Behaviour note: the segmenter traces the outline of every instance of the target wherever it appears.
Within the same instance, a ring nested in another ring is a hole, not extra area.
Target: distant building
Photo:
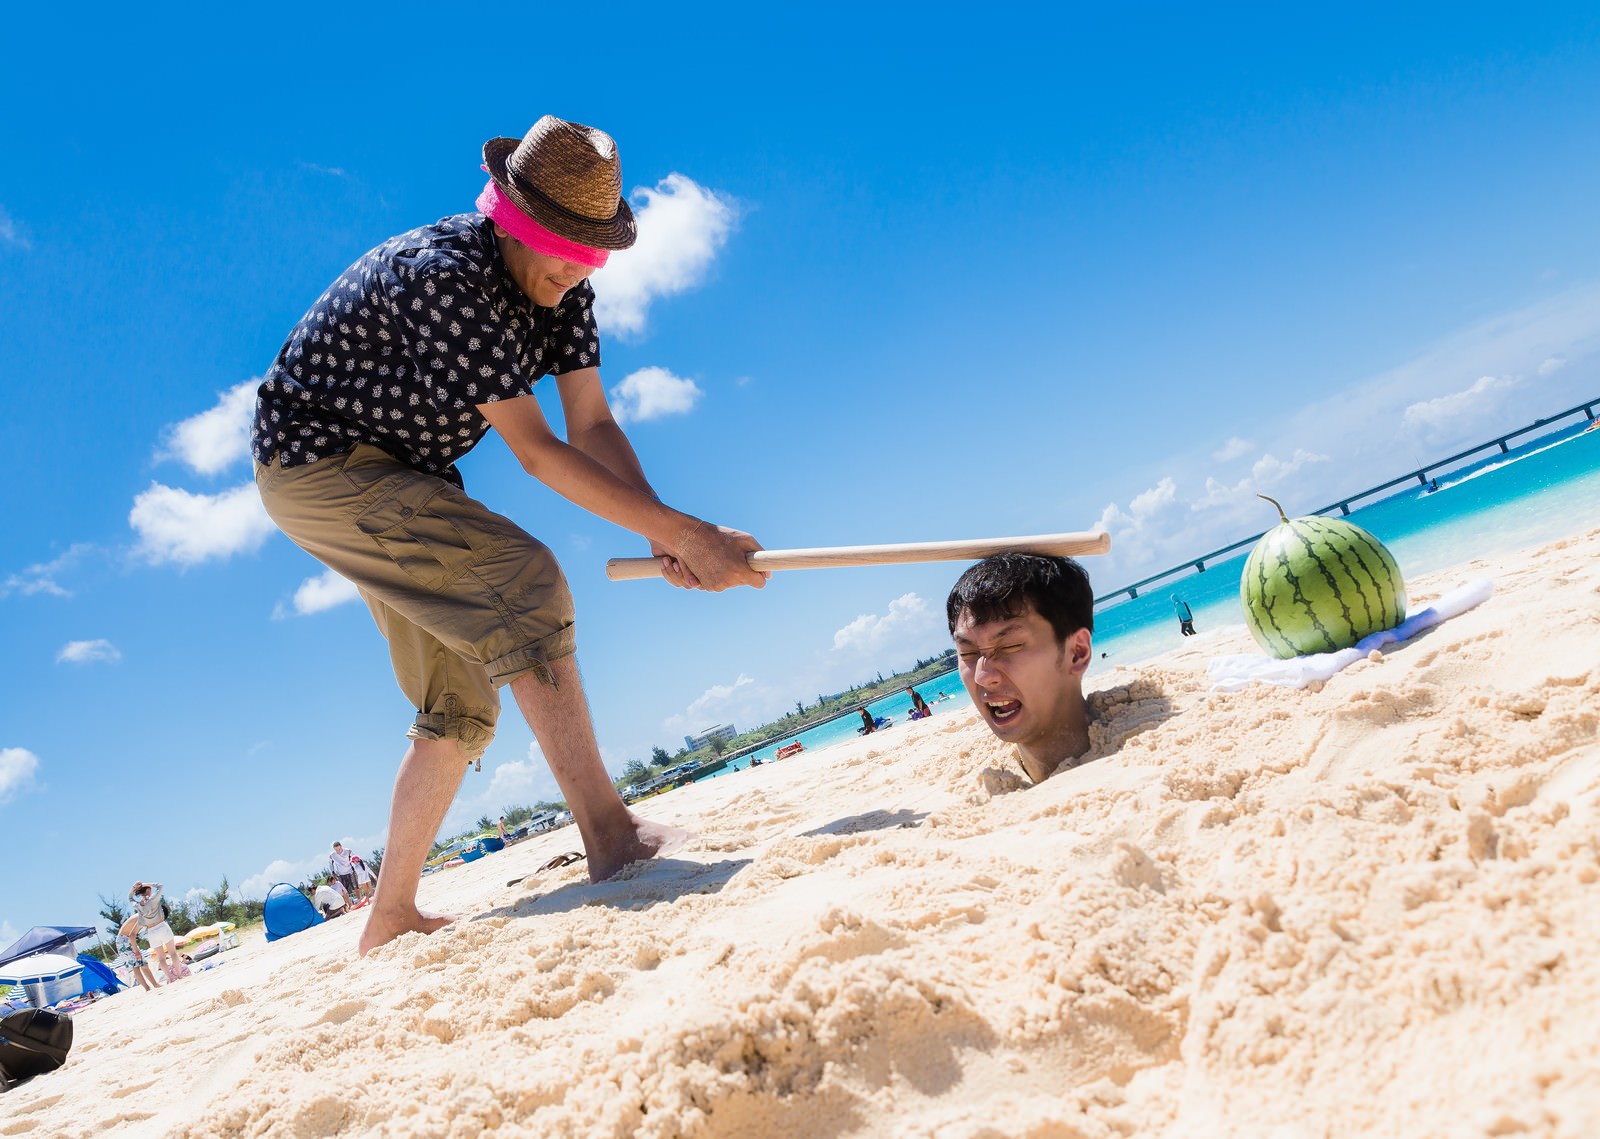
[[[720,724],[703,730],[698,736],[684,736],[687,749],[693,751],[709,746],[714,739],[729,742],[738,734],[736,728],[730,724]]]

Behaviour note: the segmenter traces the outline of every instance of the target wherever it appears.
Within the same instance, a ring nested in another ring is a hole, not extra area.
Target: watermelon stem
[[[1270,503],[1278,510],[1281,522],[1287,525],[1288,520],[1282,507],[1276,500],[1263,494],[1258,493],[1257,497],[1261,498]]]

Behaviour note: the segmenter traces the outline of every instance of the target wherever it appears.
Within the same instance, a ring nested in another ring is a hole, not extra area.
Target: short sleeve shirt
[[[530,393],[540,377],[600,365],[599,338],[593,315],[594,292],[586,279],[570,290],[556,308],[533,305],[508,274],[488,219],[474,212],[447,218],[383,242],[346,270],[315,303],[291,333],[259,387],[251,444],[256,461],[293,467],[371,443],[418,470],[459,481],[453,465],[482,439],[490,427],[476,406]]]

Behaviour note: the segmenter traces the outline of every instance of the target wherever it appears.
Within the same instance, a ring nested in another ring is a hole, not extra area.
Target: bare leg
[[[627,810],[603,766],[575,658],[570,655],[549,665],[556,685],[544,684],[535,674],[523,674],[508,685],[535,736],[573,815],[587,854],[591,882],[605,881],[631,862],[672,854],[693,835],[681,829],[640,819]]]
[[[454,740],[415,740],[404,757],[394,787],[383,869],[358,949],[361,956],[407,932],[430,933],[456,919],[456,915],[440,915],[417,910],[416,895],[424,862],[463,778],[467,764]]]
[[[158,963],[168,983],[172,983],[180,977],[181,973],[177,966],[176,955],[171,942],[152,947]]]

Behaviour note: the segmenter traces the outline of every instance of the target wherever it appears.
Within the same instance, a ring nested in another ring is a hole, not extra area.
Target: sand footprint
[[[363,999],[354,999],[342,1002],[332,1007],[315,1023],[319,1024],[342,1025],[363,1011],[369,1006],[369,1002]]]

